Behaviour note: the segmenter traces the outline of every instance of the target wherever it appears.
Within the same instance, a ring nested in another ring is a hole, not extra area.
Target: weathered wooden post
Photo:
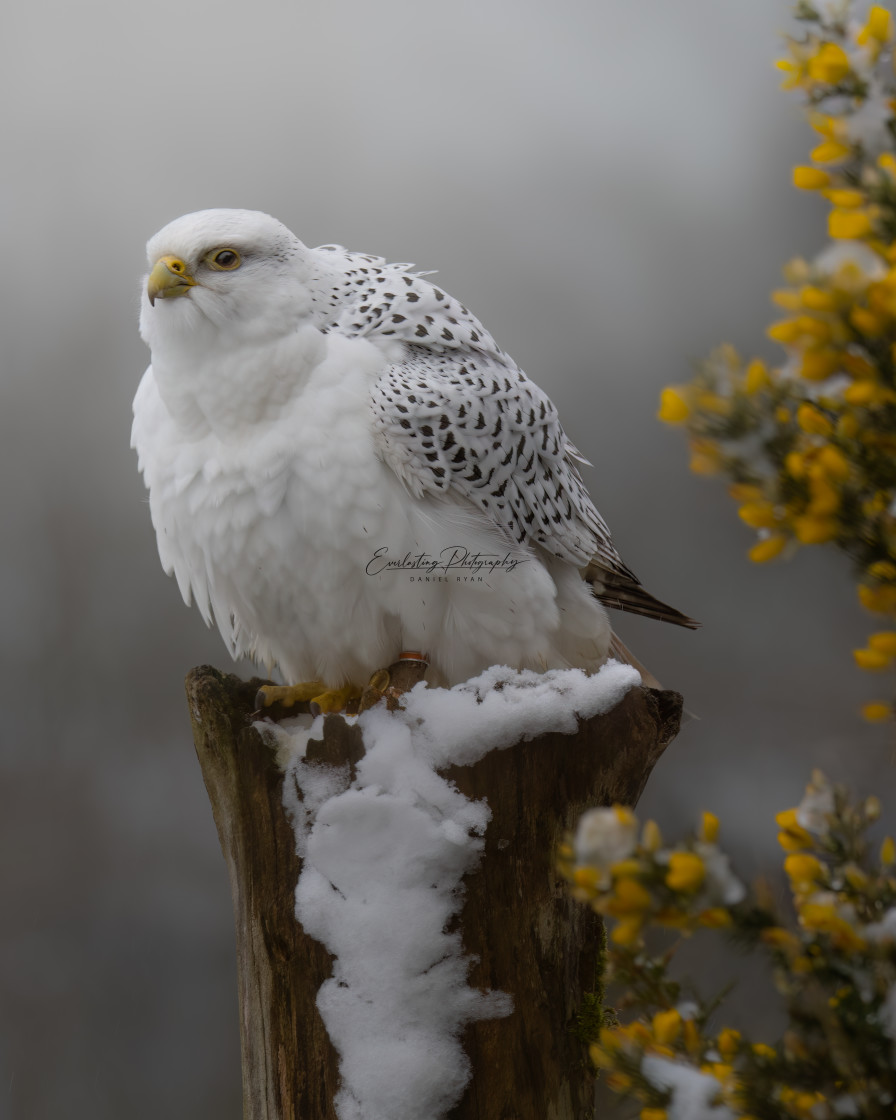
[[[440,772],[470,798],[486,798],[492,814],[480,868],[466,877],[461,927],[465,951],[477,958],[469,976],[472,986],[511,993],[515,1008],[510,1016],[471,1023],[462,1037],[474,1074],[463,1098],[451,1114],[452,1120],[581,1120],[592,1115],[593,1083],[583,1045],[570,1028],[584,995],[593,989],[601,935],[598,916],[572,900],[553,867],[557,845],[588,806],[637,803],[652,768],[679,728],[681,697],[676,693],[635,687],[611,711],[580,722],[576,734],[550,733],[489,754],[471,766],[455,766]],[[305,934],[294,915],[294,888],[301,870],[293,831],[282,805],[283,777],[270,747],[251,725],[258,681],[246,682],[206,666],[191,671],[186,683],[196,747],[230,876],[236,927],[245,1120],[337,1120],[333,1100],[339,1084],[338,1059],[315,1004],[317,991],[330,974],[332,958],[320,944]],[[308,755],[325,764],[354,766],[365,753],[359,729],[338,716],[325,718],[323,740],[309,743]]]

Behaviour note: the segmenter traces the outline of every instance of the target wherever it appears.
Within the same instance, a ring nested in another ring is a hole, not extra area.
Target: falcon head
[[[151,347],[198,333],[209,343],[209,334],[222,336],[225,343],[277,338],[295,329],[311,307],[306,247],[284,226],[266,213],[234,209],[211,209],[188,214],[168,224],[148,241],[147,249],[149,272],[145,279],[140,322],[142,337]]]

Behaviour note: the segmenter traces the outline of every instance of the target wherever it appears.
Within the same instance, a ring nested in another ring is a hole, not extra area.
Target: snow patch
[[[643,1059],[641,1070],[647,1080],[659,1089],[671,1091],[672,1099],[667,1110],[668,1120],[735,1120],[733,1112],[726,1105],[713,1103],[718,1099],[722,1089],[721,1083],[713,1076],[701,1073],[685,1063],[674,1061],[655,1055],[649,1055]]]
[[[436,771],[452,765],[471,765],[487,753],[548,732],[575,733],[579,721],[611,709],[641,678],[632,667],[611,661],[592,677],[577,669],[538,673],[496,667],[450,690],[418,686],[404,697],[405,711],[371,710],[358,717],[366,749],[352,779],[349,766],[335,767],[304,760],[308,742],[323,735],[323,719],[255,724],[274,743],[284,774],[284,804],[290,814],[303,867],[296,890],[296,918],[334,956],[333,975],[321,988],[316,1002],[340,1060],[341,1088],[335,1103],[339,1120],[440,1120],[458,1102],[470,1078],[469,1063],[458,1038],[466,1022],[511,1014],[511,995],[472,989],[466,981],[471,959],[464,955],[461,932],[450,930],[464,903],[462,878],[478,865],[491,812],[484,801],[470,801]]]
[[[884,914],[879,922],[870,923],[861,930],[862,936],[867,940],[873,943],[896,943],[896,907],[890,907]]]

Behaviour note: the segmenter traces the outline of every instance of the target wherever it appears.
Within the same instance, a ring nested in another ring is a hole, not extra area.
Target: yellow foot
[[[311,713],[315,715],[343,711],[354,701],[358,701],[362,691],[354,685],[346,685],[341,688],[323,691],[311,699],[310,704]]]
[[[285,708],[300,704],[314,715],[342,711],[352,715],[366,710],[385,699],[390,710],[400,709],[400,697],[423,678],[428,663],[425,654],[415,651],[407,651],[400,654],[398,660],[387,669],[376,670],[363,690],[351,684],[335,689],[327,689],[324,683],[319,681],[305,682],[289,686],[264,685],[259,688],[255,700],[256,708],[262,710],[278,704]]]
[[[298,703],[308,704],[313,715],[341,711],[353,700],[357,700],[361,694],[361,690],[352,685],[330,690],[320,680],[287,686],[264,685],[258,690],[255,700],[257,709],[264,709],[278,703],[287,709]]]
[[[259,689],[256,695],[255,702],[258,709],[269,707],[276,703],[280,703],[285,707],[290,707],[297,703],[307,703],[325,691],[325,685],[319,681],[312,681],[289,686],[263,685]]]

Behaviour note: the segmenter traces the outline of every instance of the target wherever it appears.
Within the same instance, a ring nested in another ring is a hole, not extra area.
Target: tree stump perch
[[[634,807],[657,760],[678,731],[682,697],[673,692],[634,688],[610,711],[581,722],[577,734],[551,733],[490,753],[471,766],[454,766],[439,772],[468,797],[487,800],[492,816],[479,869],[465,878],[466,894],[460,923],[465,951],[474,958],[469,984],[511,994],[515,1011],[506,1018],[478,1020],[467,1027],[461,1039],[472,1064],[472,1080],[450,1120],[584,1120],[592,1116],[593,1083],[584,1046],[571,1028],[585,995],[594,989],[601,938],[600,918],[571,897],[554,866],[557,847],[586,808],[617,803]],[[301,869],[292,829],[282,805],[283,776],[269,746],[251,725],[259,680],[247,682],[204,665],[188,673],[186,687],[196,748],[230,878],[235,917],[242,1059],[244,1120],[337,1120],[333,1102],[339,1083],[338,1058],[314,1003],[319,988],[332,972],[329,952],[305,933],[294,917],[294,889]],[[307,756],[323,763],[353,766],[364,753],[360,730],[337,716],[326,717],[322,742],[310,742]]]

